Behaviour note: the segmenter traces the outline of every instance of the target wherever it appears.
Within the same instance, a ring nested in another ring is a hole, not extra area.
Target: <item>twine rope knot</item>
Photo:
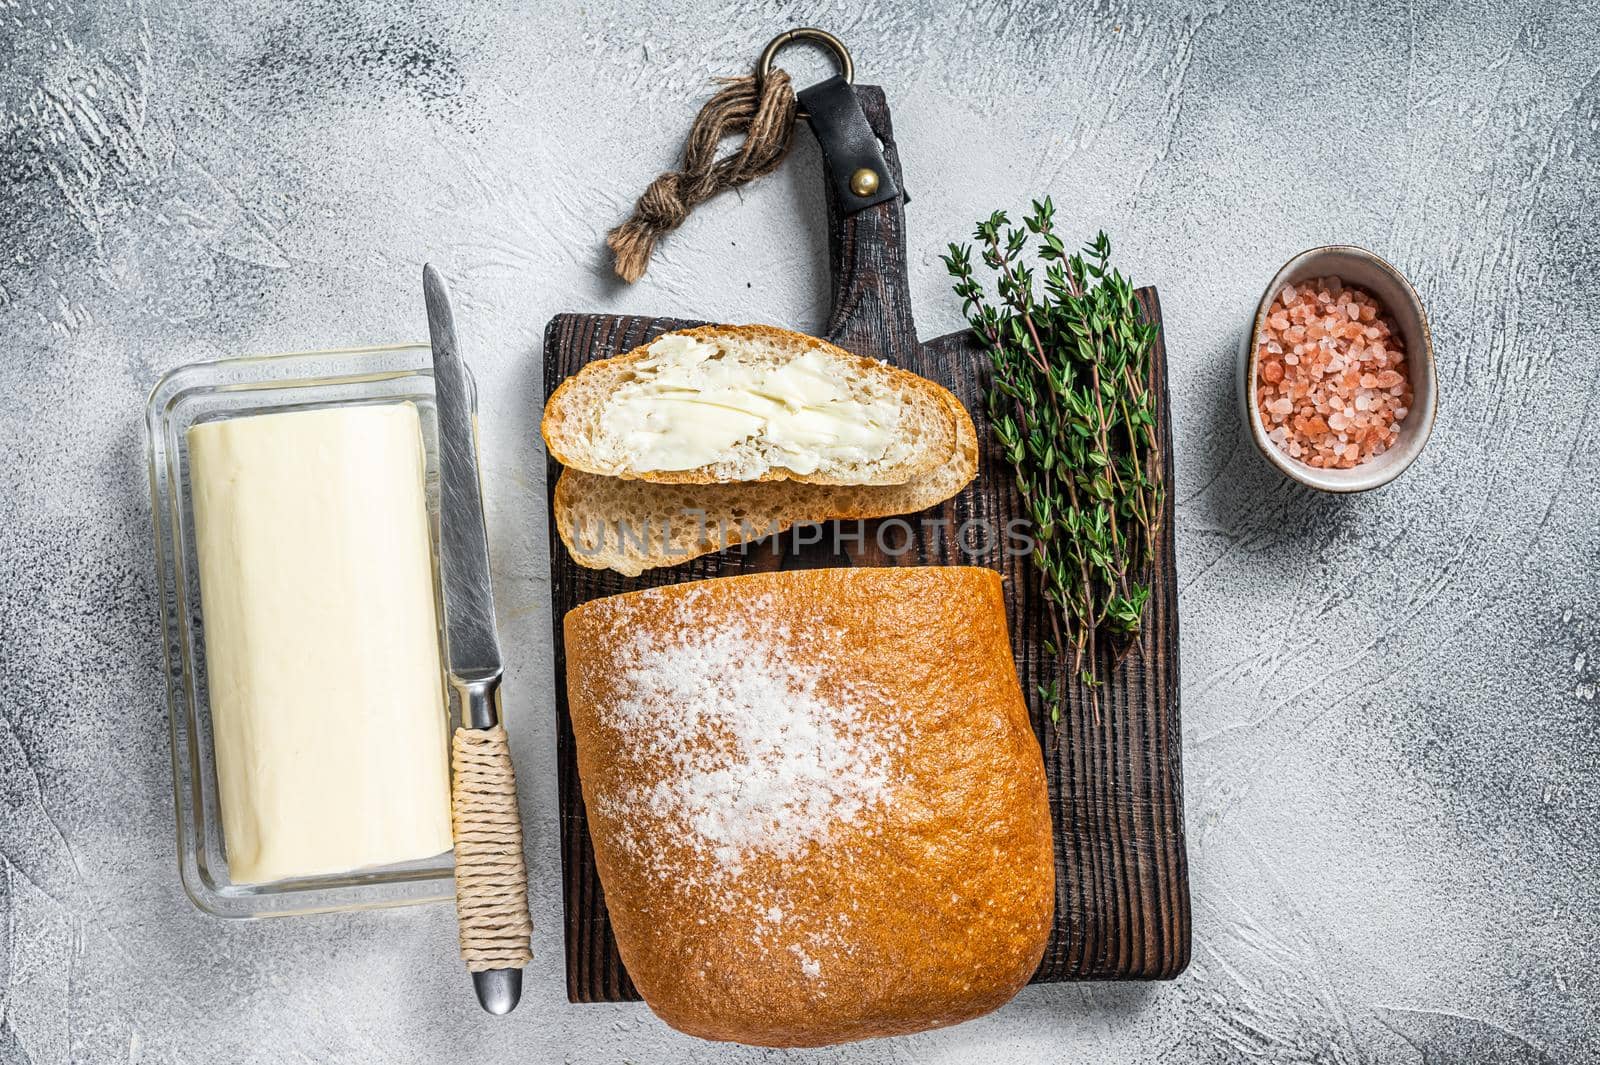
[[[772,172],[784,159],[792,144],[797,103],[788,74],[775,68],[762,79],[753,75],[719,79],[722,87],[709,99],[698,114],[684,146],[681,169],[662,172],[639,197],[631,217],[608,233],[607,244],[614,254],[614,270],[625,282],[636,282],[645,272],[655,245],[663,235],[681,226],[695,207],[723,191],[733,189]],[[743,134],[743,140],[735,150],[718,158],[716,153],[723,138]]]

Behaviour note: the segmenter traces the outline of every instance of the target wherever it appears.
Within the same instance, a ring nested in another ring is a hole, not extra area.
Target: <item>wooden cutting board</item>
[[[834,303],[825,338],[855,353],[881,358],[939,382],[956,394],[974,417],[981,448],[979,475],[958,497],[882,532],[891,554],[879,548],[878,521],[867,522],[864,537],[844,539],[854,565],[977,564],[1003,573],[1014,652],[1046,763],[1056,848],[1056,915],[1049,944],[1033,982],[1097,979],[1165,979],[1179,974],[1189,962],[1191,927],[1181,782],[1177,597],[1172,529],[1172,456],[1164,332],[1151,355],[1159,434],[1169,492],[1153,564],[1149,610],[1142,646],[1113,665],[1110,648],[1102,648],[1100,714],[1096,722],[1079,690],[1058,726],[1038,707],[1037,686],[1054,678],[1054,662],[1042,649],[1047,615],[1026,557],[1005,555],[1003,543],[968,542],[982,552],[959,549],[952,533],[974,518],[1000,530],[1020,510],[1010,469],[995,449],[982,395],[988,359],[965,332],[919,343],[908,297],[903,204],[897,199],[846,217],[829,191],[828,218]],[[639,998],[616,950],[587,827],[566,693],[562,619],[569,610],[592,599],[663,584],[779,568],[782,560],[768,540],[629,578],[576,565],[552,525],[550,530],[561,836],[568,997],[573,1002],[622,1001]],[[550,321],[545,335],[544,395],[591,360],[621,354],[666,331],[704,323],[674,318],[563,314]],[[899,163],[882,89],[861,86],[856,91],[898,181]],[[1160,322],[1160,308],[1153,288],[1136,293],[1147,319]],[[546,473],[551,502],[561,467],[551,459]]]

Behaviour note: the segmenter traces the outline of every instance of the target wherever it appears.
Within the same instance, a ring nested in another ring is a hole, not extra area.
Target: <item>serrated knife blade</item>
[[[496,627],[489,558],[467,377],[459,346],[448,287],[442,275],[429,264],[422,274],[433,356],[440,462],[440,565],[445,598],[448,665],[450,672],[466,680],[498,676],[503,668]],[[464,720],[472,728],[491,728],[495,720]]]

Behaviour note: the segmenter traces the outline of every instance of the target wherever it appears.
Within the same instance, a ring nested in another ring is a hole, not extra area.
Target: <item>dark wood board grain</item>
[[[1028,561],[979,529],[1002,529],[1020,511],[1010,470],[995,449],[981,398],[988,362],[966,332],[919,343],[908,299],[903,205],[893,201],[847,217],[829,197],[828,218],[835,306],[825,336],[848,350],[885,359],[950,387],[975,417],[981,448],[979,477],[955,499],[917,515],[863,523],[862,536],[843,539],[853,565],[976,564],[1003,573],[1013,648],[1045,758],[1056,848],[1056,915],[1050,941],[1034,981],[1172,978],[1189,963],[1191,931],[1181,780],[1177,604],[1170,490],[1150,576],[1152,589],[1144,638],[1134,652],[1114,663],[1110,647],[1101,648],[1100,675],[1106,679],[1096,719],[1081,687],[1073,686],[1070,712],[1055,726],[1039,711],[1037,687],[1053,679],[1055,665],[1043,650],[1048,620]],[[566,694],[562,619],[571,608],[593,599],[650,586],[778,568],[797,548],[793,537],[780,537],[631,577],[577,566],[552,526],[550,533],[554,624],[559,790],[568,997],[575,1002],[620,1001],[638,998],[615,947],[585,818]],[[563,314],[550,321],[544,340],[544,394],[588,362],[629,350],[666,331],[702,323],[674,318]],[[1164,330],[1151,359],[1166,484],[1173,484]],[[899,163],[882,91],[858,86],[858,96],[898,178]],[[1156,292],[1146,287],[1136,295],[1148,320],[1161,322]],[[551,460],[547,472],[551,502],[560,467]]]

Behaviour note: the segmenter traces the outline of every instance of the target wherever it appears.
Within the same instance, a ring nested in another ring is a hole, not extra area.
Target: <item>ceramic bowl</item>
[[[1382,486],[1399,477],[1419,455],[1431,434],[1437,407],[1436,368],[1430,328],[1425,311],[1414,288],[1395,267],[1377,255],[1360,247],[1335,245],[1311,249],[1294,256],[1274,275],[1261,297],[1241,351],[1237,390],[1251,439],[1264,457],[1291,479],[1320,490],[1344,493],[1365,491]],[[1373,294],[1389,313],[1403,341],[1414,399],[1394,446],[1382,455],[1349,469],[1315,468],[1295,459],[1271,441],[1252,394],[1257,375],[1256,343],[1275,295],[1286,285],[1331,275]]]

